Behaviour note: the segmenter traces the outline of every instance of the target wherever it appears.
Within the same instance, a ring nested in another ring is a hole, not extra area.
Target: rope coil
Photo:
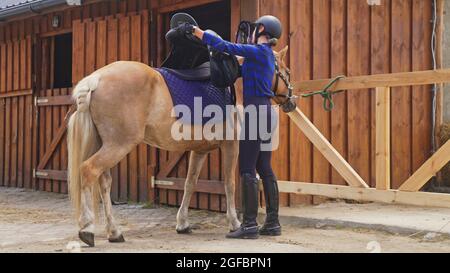
[[[342,75],[338,76],[332,80],[330,82],[323,90],[306,94],[301,95],[302,98],[307,98],[319,95],[324,99],[323,108],[324,106],[325,111],[330,112],[334,109],[335,105],[333,100],[333,96],[339,93],[341,93],[345,91],[343,90],[333,91],[329,91],[329,90],[335,83],[344,78],[346,77]]]

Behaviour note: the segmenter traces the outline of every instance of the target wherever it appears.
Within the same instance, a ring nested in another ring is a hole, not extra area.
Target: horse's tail
[[[75,215],[78,220],[80,215],[81,195],[81,189],[82,185],[80,171],[81,164],[99,150],[100,146],[99,136],[96,128],[91,116],[90,110],[91,94],[97,89],[100,79],[98,75],[91,75],[80,81],[74,89],[72,96],[77,105],[77,110],[70,118],[68,125],[67,139],[68,149],[68,172],[69,194],[75,211]],[[94,207],[96,208],[99,200],[99,183],[94,183],[93,194]],[[95,215],[98,210],[94,209]]]

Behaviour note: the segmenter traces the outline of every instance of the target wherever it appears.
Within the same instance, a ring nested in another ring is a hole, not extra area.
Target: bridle
[[[286,74],[282,73],[281,71],[277,60],[275,60],[275,83],[272,91],[273,91],[275,97],[279,97],[284,98],[287,100],[283,103],[279,105],[283,107],[288,107],[287,104],[291,104],[288,106],[292,106],[293,101],[298,97],[293,94],[293,92],[294,88],[290,81],[291,76],[290,73],[289,69],[286,69]],[[278,90],[280,78],[282,80],[288,89],[288,93],[286,94],[278,94]]]
[[[286,69],[286,74],[280,71],[280,67],[278,62],[275,57],[275,83],[272,91],[276,97],[286,98],[286,101],[281,104],[280,105],[286,113],[295,110],[296,105],[295,100],[298,97],[293,94],[294,88],[290,81],[291,76],[289,69]],[[253,43],[250,40],[252,34],[257,25],[248,21],[242,21],[239,25],[237,34],[236,35],[236,43],[245,44],[249,44]],[[280,78],[284,83],[288,89],[288,94],[278,94],[278,90]]]

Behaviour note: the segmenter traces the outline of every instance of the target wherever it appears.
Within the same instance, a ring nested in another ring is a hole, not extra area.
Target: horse
[[[182,203],[177,215],[176,231],[181,234],[191,232],[188,217],[189,205],[203,164],[211,150],[221,149],[223,156],[224,181],[227,204],[227,216],[231,230],[237,230],[241,224],[236,213],[235,200],[235,172],[238,158],[239,144],[238,140],[187,140],[175,141],[171,135],[171,128],[177,121],[169,110],[174,107],[173,102],[164,78],[157,70],[142,63],[125,61],[118,61],[99,69],[80,81],[73,90],[72,96],[76,103],[76,111],[69,117],[67,138],[69,159],[68,164],[69,195],[79,227],[79,239],[91,247],[95,247],[94,224],[96,215],[95,210],[101,199],[106,220],[107,240],[112,243],[125,242],[124,236],[115,221],[112,210],[112,202],[110,196],[112,181],[110,170],[138,145],[143,143],[168,151],[190,152],[189,166]],[[278,52],[274,52],[278,65],[274,81],[277,87],[273,90],[277,96],[273,99],[279,106],[287,102],[288,96],[285,90],[278,85],[279,76],[289,73],[284,61],[288,47]]]

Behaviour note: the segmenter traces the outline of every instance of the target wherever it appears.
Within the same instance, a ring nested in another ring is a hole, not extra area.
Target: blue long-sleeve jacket
[[[272,89],[272,83],[275,71],[275,57],[271,47],[269,44],[250,45],[236,44],[225,41],[219,37],[213,35],[209,33],[205,32],[203,38],[203,42],[208,45],[221,52],[225,52],[232,55],[240,56],[245,58],[242,68],[243,86],[244,98],[255,96],[260,97],[273,97],[274,95]]]

